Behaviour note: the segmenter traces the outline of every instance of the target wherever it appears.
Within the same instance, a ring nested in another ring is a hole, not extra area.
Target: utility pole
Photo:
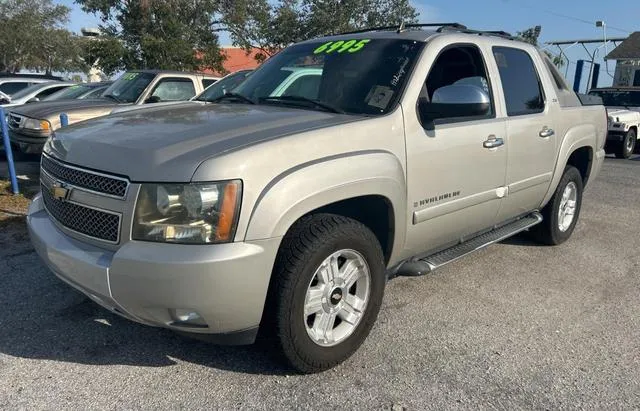
[[[598,20],[600,21],[596,21],[596,27],[602,27],[603,31],[603,39],[605,52],[604,56],[606,57],[604,58],[605,64],[605,69],[608,75],[613,78],[613,77],[610,73],[608,67],[608,61],[606,58],[607,53],[608,55],[607,46],[606,23],[606,22],[602,20]]]

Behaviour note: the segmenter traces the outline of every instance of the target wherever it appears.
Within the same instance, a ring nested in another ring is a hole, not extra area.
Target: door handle
[[[543,138],[547,138],[554,135],[555,134],[554,130],[549,128],[546,126],[539,132],[539,136]]]
[[[493,135],[490,135],[487,140],[483,142],[483,147],[489,149],[491,149],[499,147],[503,145],[504,145],[504,140],[501,138],[497,138]]]

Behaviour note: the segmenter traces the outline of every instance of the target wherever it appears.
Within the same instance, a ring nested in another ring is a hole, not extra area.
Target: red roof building
[[[222,52],[226,58],[223,64],[224,69],[229,73],[245,69],[254,69],[259,66],[260,63],[256,60],[255,56],[262,53],[258,49],[254,49],[248,54],[246,50],[236,47],[226,46],[222,48]],[[220,73],[210,70],[206,70],[207,73],[214,74],[222,76],[225,73]]]

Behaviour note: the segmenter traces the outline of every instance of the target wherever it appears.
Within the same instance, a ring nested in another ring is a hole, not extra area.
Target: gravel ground
[[[509,409],[640,409],[640,157],[632,161],[607,159],[603,171],[585,195],[580,223],[570,242],[556,248],[541,247],[517,237],[460,260],[426,277],[397,279],[388,284],[381,315],[368,340],[353,358],[335,369],[315,376],[290,375],[263,347],[218,347],[181,338],[167,331],[137,325],[117,317],[86,300],[47,271],[31,249],[21,216],[0,220],[0,400],[0,409],[46,409],[235,408],[416,409],[486,408]]]

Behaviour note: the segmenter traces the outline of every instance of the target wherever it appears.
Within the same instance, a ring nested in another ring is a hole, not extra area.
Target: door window
[[[479,118],[494,118],[494,107],[491,89],[484,60],[480,51],[476,46],[464,44],[450,47],[441,52],[435,61],[429,72],[422,95],[427,98],[429,102],[433,101],[434,95],[438,90],[442,91],[445,86],[470,86],[479,90],[490,102],[490,107],[483,115],[471,115],[461,110],[457,114],[455,109],[445,115],[430,118],[441,124],[442,120],[458,118],[457,121],[464,120],[475,120]],[[466,89],[465,93],[470,92]]]
[[[171,78],[163,79],[156,85],[151,97],[158,97],[160,101],[178,101],[187,100],[195,96],[195,90],[193,82],[189,79]]]
[[[499,71],[503,92],[505,99],[508,116],[515,116],[539,113],[544,111],[545,103],[541,84],[533,61],[528,53],[520,49],[505,47],[494,47],[493,52]]]

